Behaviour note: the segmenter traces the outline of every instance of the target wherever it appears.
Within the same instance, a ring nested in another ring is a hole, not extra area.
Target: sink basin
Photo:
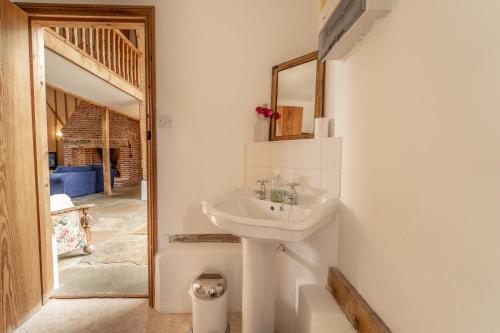
[[[274,203],[268,200],[260,200],[254,197],[252,191],[248,189],[243,189],[218,198],[202,201],[203,212],[207,215],[212,223],[224,231],[240,236],[242,240],[243,271],[242,308],[242,333],[274,333],[274,302],[270,300],[275,293],[276,247],[276,242],[294,242],[301,241],[320,229],[328,223],[334,221],[338,201],[335,197],[327,195],[298,195],[298,205]]]
[[[303,240],[330,222],[334,220],[337,204],[337,199],[327,195],[298,195],[298,205],[291,206],[287,204],[274,203],[268,200],[260,200],[254,197],[249,189],[243,189],[215,199],[202,201],[203,212],[208,215],[211,222],[221,229],[244,238],[292,242]]]

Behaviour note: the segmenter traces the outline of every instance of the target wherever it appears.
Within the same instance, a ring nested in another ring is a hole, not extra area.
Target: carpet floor
[[[175,333],[187,333],[191,325],[191,314],[162,314],[149,307],[147,299],[95,299],[57,300],[53,299],[37,313],[23,324],[15,333],[81,333],[85,332],[100,333]],[[241,313],[230,313],[229,318],[232,333],[241,333]]]
[[[140,185],[115,188],[112,195],[99,193],[72,199],[75,205],[79,205],[91,203],[97,206],[89,211],[95,221],[92,229],[95,252],[87,256],[80,249],[61,255],[58,260],[59,272],[59,287],[55,292],[55,296],[102,295],[135,294],[148,294],[147,239],[146,225],[147,221],[147,210],[146,201],[140,200]]]

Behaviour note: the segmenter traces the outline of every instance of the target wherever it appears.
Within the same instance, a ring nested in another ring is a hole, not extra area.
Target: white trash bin
[[[222,273],[215,271],[208,271],[201,274],[195,279],[189,292],[192,299],[192,310],[193,326],[190,333],[229,333],[230,329],[228,321],[227,308],[227,280]]]

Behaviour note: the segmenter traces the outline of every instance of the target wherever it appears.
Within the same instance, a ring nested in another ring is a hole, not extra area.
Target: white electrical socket
[[[159,114],[157,119],[158,121],[158,128],[171,128],[172,126],[172,115],[168,114]]]

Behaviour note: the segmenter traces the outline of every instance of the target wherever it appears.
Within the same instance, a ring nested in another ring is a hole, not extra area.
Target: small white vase
[[[266,118],[259,116],[255,124],[254,129],[255,142],[264,142],[269,141],[269,131],[270,125],[269,118]]]

